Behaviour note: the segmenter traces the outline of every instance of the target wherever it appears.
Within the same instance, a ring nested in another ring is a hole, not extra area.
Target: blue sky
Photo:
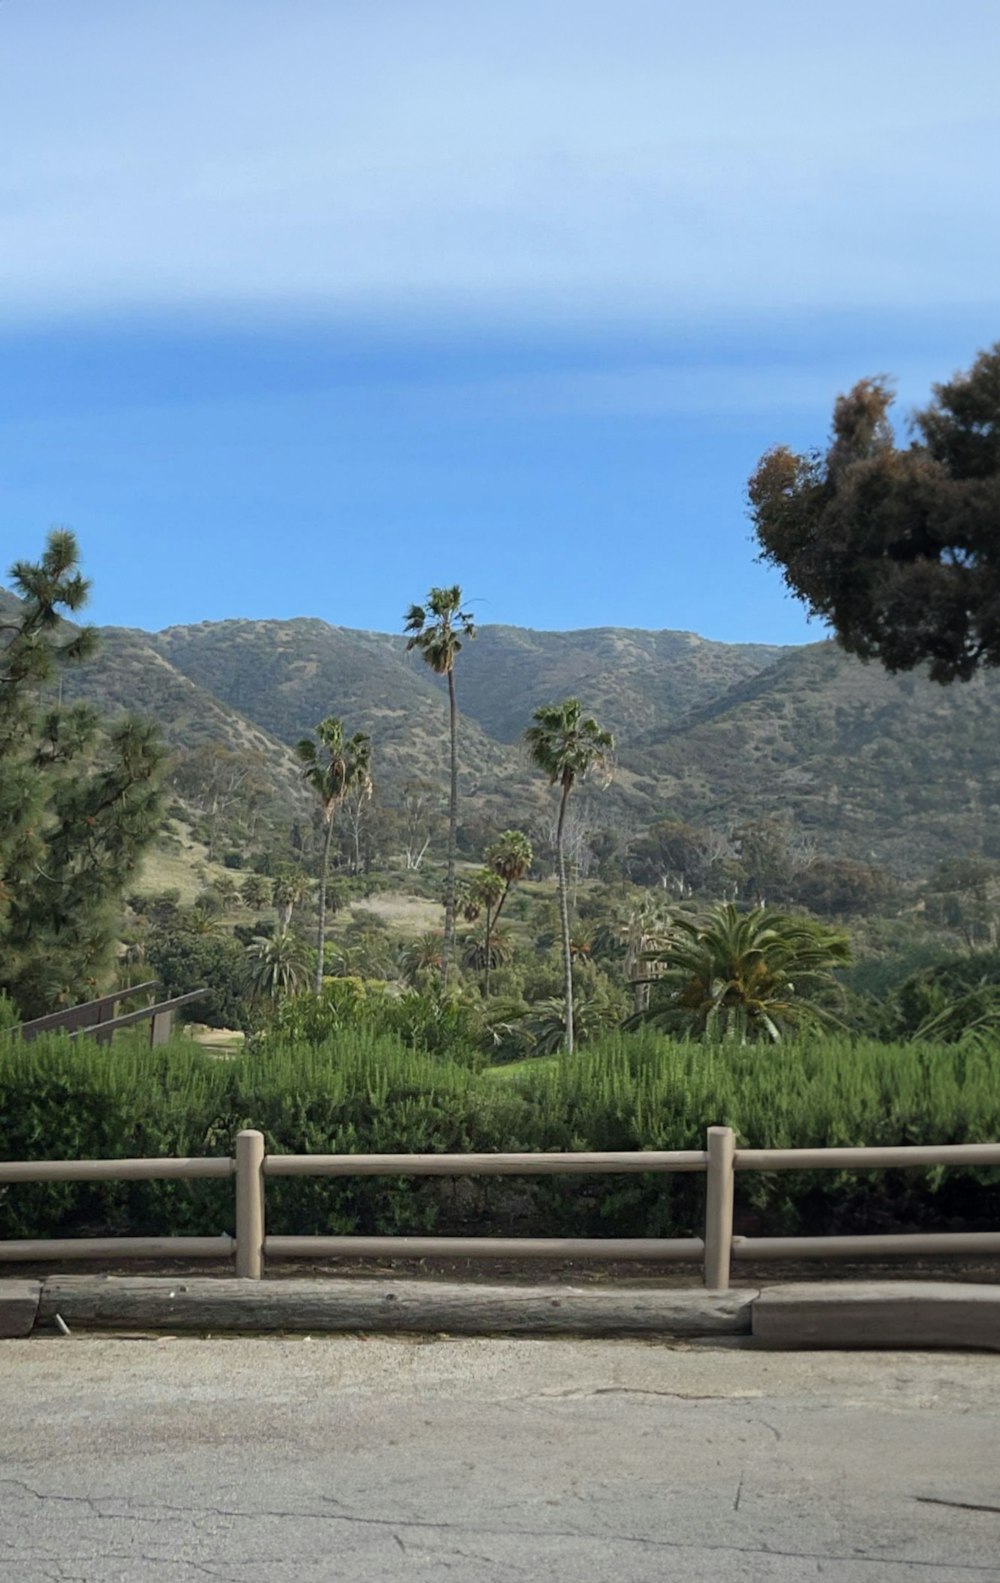
[[[821,444],[835,394],[866,373],[894,373],[903,414],[1000,334],[1000,8],[991,0],[844,0],[835,10],[772,0],[683,6],[660,0],[277,0],[4,0],[0,19],[0,563],[34,552],[53,523],[76,528],[94,584],[93,618],[150,627],[231,616],[319,615],[338,624],[396,630],[404,607],[434,582],[461,581],[481,619],[556,628],[606,624],[685,628],[716,638],[789,642],[817,636],[774,574],[756,566],[744,504],[745,477],[769,443]]]

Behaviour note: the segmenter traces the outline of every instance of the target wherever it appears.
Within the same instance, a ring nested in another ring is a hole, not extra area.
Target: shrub
[[[708,1124],[731,1124],[745,1146],[770,1147],[943,1143],[1000,1140],[1000,1088],[996,1047],[982,1042],[889,1045],[837,1037],[755,1048],[675,1042],[653,1032],[606,1037],[567,1059],[529,1062],[516,1069],[484,1071],[408,1046],[397,1032],[354,1026],[326,1031],[312,1043],[273,1034],[244,1054],[223,1062],[185,1040],[155,1051],[124,1037],[108,1048],[60,1036],[0,1043],[0,1156],[15,1159],[228,1153],[241,1126],[260,1127],[272,1151],[302,1153],[680,1149],[702,1148]],[[690,1235],[701,1224],[702,1176],[642,1176],[516,1179],[272,1178],[267,1188],[271,1232],[468,1233],[595,1235]],[[972,1168],[959,1171],[746,1173],[738,1182],[738,1228],[763,1235],[987,1223],[1000,1213],[998,1172]],[[0,1237],[65,1235],[90,1231],[210,1234],[232,1229],[233,1185],[227,1181],[18,1185],[0,1190]]]

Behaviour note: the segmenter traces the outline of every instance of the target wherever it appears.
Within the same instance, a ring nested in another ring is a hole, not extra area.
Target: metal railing
[[[404,1257],[590,1259],[701,1262],[707,1288],[721,1292],[729,1288],[732,1260],[809,1259],[943,1255],[1000,1255],[1000,1232],[768,1238],[734,1235],[735,1182],[738,1171],[1000,1166],[1000,1144],[773,1150],[737,1149],[732,1129],[709,1127],[705,1150],[608,1153],[385,1154],[301,1155],[267,1154],[263,1133],[248,1129],[237,1134],[235,1156],[84,1161],[0,1162],[0,1185],[72,1181],[235,1178],[235,1236],[30,1239],[0,1242],[0,1263],[76,1259],[234,1259],[238,1277],[260,1280],[266,1259]],[[632,1174],[649,1172],[706,1174],[704,1235],[677,1239],[444,1237],[424,1236],[271,1236],[266,1233],[266,1182],[270,1176],[485,1176]]]

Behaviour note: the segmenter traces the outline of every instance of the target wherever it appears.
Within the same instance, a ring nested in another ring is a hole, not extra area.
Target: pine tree
[[[16,599],[5,601],[0,629],[0,990],[8,993],[26,1018],[90,997],[104,987],[110,968],[123,893],[132,881],[138,859],[159,828],[162,809],[160,786],[164,754],[155,725],[129,718],[103,729],[93,709],[80,705],[64,708],[46,698],[61,670],[94,654],[97,635],[91,627],[68,627],[65,618],[85,605],[90,586],[79,570],[79,553],[74,534],[62,530],[51,533],[39,563],[18,562],[10,571]]]

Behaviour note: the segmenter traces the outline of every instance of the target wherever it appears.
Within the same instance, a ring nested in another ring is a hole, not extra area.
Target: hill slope
[[[788,652],[768,670],[740,684],[665,734],[624,749],[625,761],[657,779],[662,795],[687,816],[724,826],[767,814],[782,814],[813,836],[821,849],[889,865],[904,875],[925,873],[944,857],[977,850],[1000,858],[1000,679],[985,676],[944,689],[920,675],[890,676],[877,665],[863,665],[827,642]]]
[[[891,678],[875,665],[865,667],[828,641],[797,649],[711,643],[690,634],[613,629],[553,634],[492,625],[462,652],[459,671],[461,788],[466,814],[480,812],[505,825],[529,819],[551,800],[540,778],[530,772],[516,744],[536,704],[575,693],[617,734],[621,772],[601,806],[627,806],[639,820],[670,814],[729,830],[748,819],[778,813],[813,837],[818,849],[881,862],[905,874],[925,874],[943,857],[977,851],[1000,856],[1000,680],[989,676],[944,690],[918,675]],[[172,629],[156,634],[107,628],[100,658],[64,679],[66,697],[88,697],[108,712],[134,708],[157,717],[169,742],[186,750],[212,743],[255,755],[285,807],[302,806],[303,791],[290,746],[329,712],[373,734],[380,791],[392,801],[410,778],[445,785],[447,758],[446,714],[441,682],[405,650],[404,638],[332,627],[317,619],[282,622],[233,621]]]

